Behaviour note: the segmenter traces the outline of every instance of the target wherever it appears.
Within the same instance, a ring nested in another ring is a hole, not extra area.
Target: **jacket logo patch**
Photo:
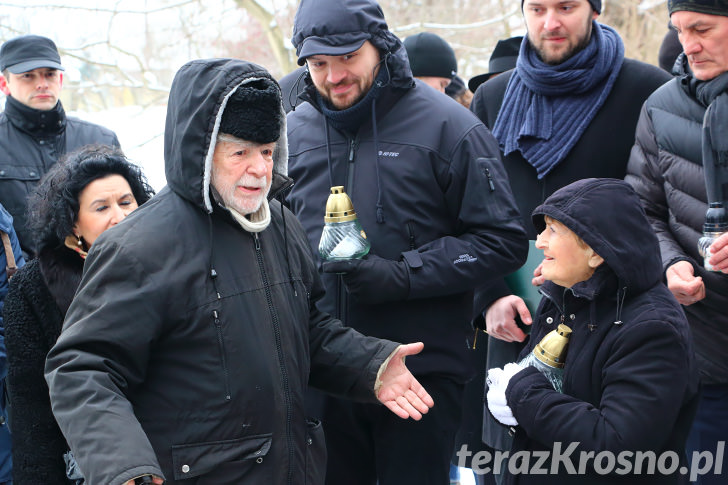
[[[469,263],[477,261],[477,258],[470,255],[466,253],[461,255],[456,259],[452,262],[455,264],[464,263],[464,262]]]
[[[395,158],[399,156],[401,154],[398,152],[387,152],[379,151],[378,154],[379,156],[386,157],[390,157]]]

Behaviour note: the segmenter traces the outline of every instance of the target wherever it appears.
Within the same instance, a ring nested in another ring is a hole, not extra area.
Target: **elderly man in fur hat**
[[[400,417],[419,419],[434,402],[404,365],[404,357],[421,351],[422,343],[403,345],[362,335],[317,309],[323,291],[303,230],[293,215],[274,198],[293,184],[286,174],[286,127],[279,86],[263,68],[244,61],[228,59],[195,60],[180,68],[171,88],[165,136],[166,187],[127,223],[116,225],[95,242],[86,262],[84,277],[65,320],[63,333],[49,355],[46,370],[53,410],[88,483],[117,485],[138,483],[259,484],[323,483],[325,452],[320,422],[306,422],[302,397],[308,383],[335,394],[364,401],[381,402]]]

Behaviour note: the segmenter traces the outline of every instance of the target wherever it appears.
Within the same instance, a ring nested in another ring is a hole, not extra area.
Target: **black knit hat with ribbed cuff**
[[[728,0],[668,0],[668,10],[670,15],[678,11],[687,11],[712,15],[728,16]]]
[[[601,13],[602,5],[602,1],[600,0],[588,0],[588,2],[592,7],[595,12],[600,13]],[[523,10],[523,6],[524,0],[521,1],[522,7]]]

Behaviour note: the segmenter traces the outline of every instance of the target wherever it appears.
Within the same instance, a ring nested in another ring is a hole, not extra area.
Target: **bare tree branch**
[[[257,0],[235,0],[237,5],[245,10],[258,21],[263,29],[274,57],[277,63],[285,73],[291,71],[296,67],[292,61],[288,49],[285,48],[284,40],[284,36],[274,14],[265,9]]]

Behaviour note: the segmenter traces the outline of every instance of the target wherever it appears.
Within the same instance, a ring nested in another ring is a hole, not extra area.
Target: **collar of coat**
[[[53,136],[59,134],[65,129],[66,123],[66,119],[65,112],[60,101],[58,101],[55,107],[47,111],[35,109],[27,106],[16,100],[11,96],[6,97],[5,113],[13,126],[22,131],[30,134],[34,136]]]

